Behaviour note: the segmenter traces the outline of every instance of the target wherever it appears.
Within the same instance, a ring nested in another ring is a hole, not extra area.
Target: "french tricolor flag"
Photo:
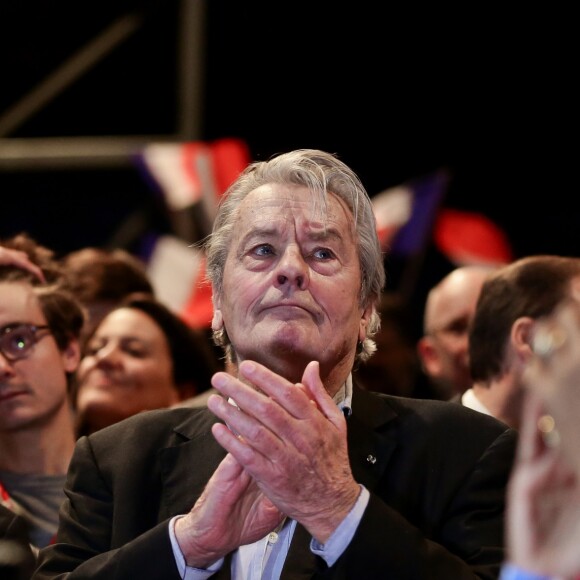
[[[147,272],[153,286],[156,297],[182,318],[186,323],[195,328],[205,328],[210,326],[213,313],[211,286],[206,279],[205,256],[202,249],[189,244],[180,238],[172,235],[163,235],[154,239],[151,245],[151,251],[146,261]]]
[[[383,251],[407,257],[417,255],[424,249],[431,238],[431,232],[439,208],[446,193],[449,181],[449,175],[446,170],[442,169],[430,174],[410,180],[398,186],[386,189],[372,197],[372,202],[375,215],[377,231]]]
[[[152,187],[163,195],[170,210],[179,210],[208,198],[215,204],[227,188],[250,162],[250,154],[247,144],[242,140],[235,138],[223,138],[212,142],[152,143],[144,147],[136,156],[136,162],[144,178]]]
[[[137,164],[144,178],[156,192],[162,195],[173,225],[172,234],[152,236],[144,242],[145,249],[143,258],[157,297],[193,327],[206,327],[210,325],[212,316],[211,288],[205,277],[205,258],[202,250],[195,245],[211,231],[220,198],[250,161],[249,149],[244,141],[234,138],[224,138],[212,142],[150,143],[136,157]]]
[[[500,227],[484,214],[442,207],[451,176],[447,170],[441,169],[435,172],[409,181],[401,185],[384,190],[372,198],[378,235],[383,251],[406,258],[418,257],[432,240],[440,252],[457,265],[500,265],[508,263],[513,259],[513,253],[508,236]]]

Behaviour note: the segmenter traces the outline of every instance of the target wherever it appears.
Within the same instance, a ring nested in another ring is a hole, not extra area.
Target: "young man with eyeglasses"
[[[56,532],[60,505],[64,497],[63,489],[66,473],[75,443],[74,422],[69,397],[69,388],[80,359],[79,338],[84,321],[84,311],[74,296],[64,289],[64,275],[52,252],[24,234],[0,242],[0,504],[22,517],[27,523],[30,544],[36,549],[48,545]]]

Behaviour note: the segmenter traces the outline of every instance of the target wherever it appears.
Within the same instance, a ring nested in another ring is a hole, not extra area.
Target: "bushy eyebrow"
[[[322,241],[333,240],[342,243],[344,239],[340,232],[337,228],[331,226],[329,227],[322,227],[315,229],[309,229],[307,233],[307,239],[314,241]],[[277,228],[268,223],[264,225],[254,226],[251,230],[244,235],[241,240],[241,246],[245,246],[249,240],[257,237],[266,239],[274,237],[277,235]],[[321,224],[316,223],[317,226]]]
[[[332,227],[326,228],[309,233],[308,236],[311,240],[318,241],[335,240],[342,243],[344,239],[340,232],[336,228]]]

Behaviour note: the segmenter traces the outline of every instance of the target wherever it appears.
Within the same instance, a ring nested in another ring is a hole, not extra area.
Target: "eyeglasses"
[[[50,334],[50,332],[41,337],[36,336],[39,331],[51,329],[48,325],[36,325],[24,323],[13,323],[0,328],[0,351],[5,358],[11,362],[26,358],[30,353],[31,350],[39,340]]]

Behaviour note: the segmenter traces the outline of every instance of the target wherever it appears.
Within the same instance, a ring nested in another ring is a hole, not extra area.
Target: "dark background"
[[[199,134],[188,136],[191,140],[211,140],[231,136],[245,139],[255,160],[295,147],[319,147],[336,153],[357,171],[371,194],[444,166],[454,175],[444,206],[483,213],[506,232],[516,257],[537,253],[580,254],[575,184],[562,179],[576,146],[570,92],[574,78],[566,66],[571,42],[564,28],[567,16],[480,5],[469,8],[374,2],[241,2],[213,0],[204,2],[203,76]],[[4,139],[91,135],[169,135],[176,132],[180,104],[175,91],[179,81],[177,58],[181,1],[128,1],[89,3],[32,1],[4,3],[2,9],[0,115],[60,63],[121,14],[138,13],[143,19],[141,30],[30,119],[6,135]],[[163,230],[168,225],[156,209],[148,186],[130,163],[100,167],[16,168],[3,162],[0,173],[0,238],[25,230],[60,254],[87,245],[115,245],[132,218],[139,224]],[[430,247],[419,284],[426,288],[452,266]]]

